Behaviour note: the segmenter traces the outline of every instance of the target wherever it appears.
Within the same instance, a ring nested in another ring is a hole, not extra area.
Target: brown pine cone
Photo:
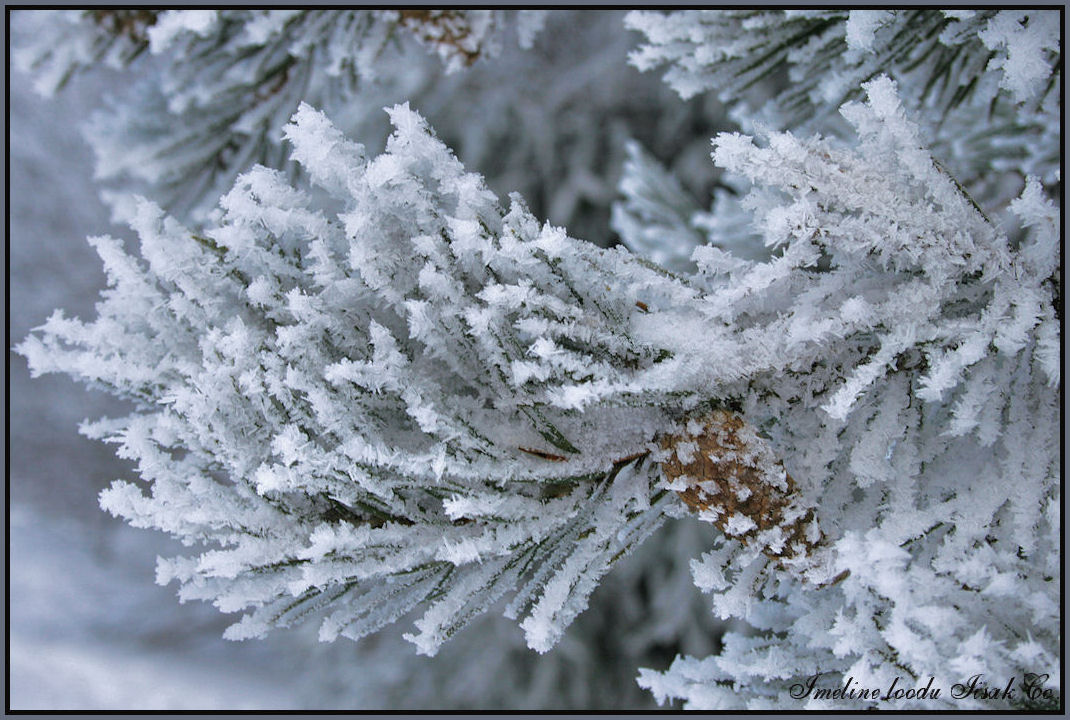
[[[466,65],[471,65],[480,55],[479,38],[464,11],[452,10],[431,10],[409,9],[400,11],[401,24],[412,32],[421,41],[441,51],[447,56],[457,56]]]
[[[703,519],[710,521],[727,535],[760,550],[783,567],[792,567],[814,578],[812,558],[825,541],[813,509],[801,503],[794,480],[787,473],[767,440],[759,436],[754,428],[737,415],[725,410],[715,410],[708,414],[688,421],[684,432],[659,438],[659,445],[669,456],[660,463],[666,478],[687,505]]]

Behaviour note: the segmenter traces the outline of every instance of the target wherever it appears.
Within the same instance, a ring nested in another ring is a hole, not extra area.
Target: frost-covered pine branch
[[[37,370],[87,368],[87,378],[154,406],[154,412],[88,428],[90,433],[117,440],[154,486],[151,502],[129,484],[105,493],[104,505],[142,525],[156,525],[185,538],[236,546],[161,567],[161,574],[185,581],[184,596],[215,598],[224,609],[264,605],[231,635],[251,635],[333,600],[324,634],[359,636],[436,597],[414,638],[426,653],[506,590],[519,589],[513,612],[524,613],[531,644],[545,650],[577,612],[608,564],[658,524],[647,477],[613,462],[644,448],[659,408],[606,407],[576,413],[640,368],[665,358],[629,337],[621,319],[640,312],[631,295],[666,281],[625,254],[578,246],[557,229],[539,226],[516,198],[506,213],[476,176],[467,175],[415,114],[401,106],[392,112],[397,128],[385,154],[372,162],[310,108],[299,112],[288,132],[312,181],[348,206],[334,217],[308,207],[309,198],[263,168],[248,174],[224,200],[225,224],[198,237],[143,202],[132,215],[147,265],[143,270],[110,239],[95,240],[115,285],[96,325],[88,327],[57,315],[24,348]],[[613,294],[591,281],[596,268],[633,281]],[[205,514],[187,512],[204,492],[211,498]],[[105,329],[126,326],[128,338]]]
[[[739,708],[742,689],[746,708],[800,707],[798,689],[820,672],[825,686],[891,687],[892,680],[936,677],[945,689],[969,676],[1016,677],[1059,664],[1060,503],[1059,308],[1059,212],[1033,178],[1011,208],[1030,235],[1016,250],[921,147],[918,128],[905,120],[890,80],[868,83],[869,104],[846,104],[842,115],[858,129],[859,145],[850,152],[827,142],[771,133],[763,147],[744,137],[729,134],[716,139],[714,159],[757,184],[746,200],[768,244],[783,246],[782,256],[746,271],[724,264],[729,278],[718,293],[744,303],[767,301],[782,282],[791,312],[778,311],[787,355],[815,343],[825,348],[825,358],[787,365],[769,380],[757,376],[750,383],[748,412],[782,448],[796,448],[784,464],[815,487],[824,532],[834,537],[835,569],[847,575],[835,585],[808,591],[766,571],[768,561],[727,538],[693,567],[696,583],[713,594],[716,614],[744,619],[761,631],[754,635],[728,634],[722,654],[705,659],[679,658],[665,674],[644,671],[639,681],[661,699],[680,698],[694,708]],[[952,699],[915,701],[913,707],[992,707],[980,698]],[[810,700],[806,707],[863,707],[870,703]],[[721,252],[699,247],[694,257],[721,260]],[[801,263],[791,257],[809,245],[811,254]],[[773,272],[790,263],[796,272]]]
[[[530,44],[545,17],[542,11],[505,12],[492,10],[190,10],[58,11],[28,13],[39,30],[15,54],[20,67],[35,74],[37,87],[47,95],[56,92],[76,73],[98,64],[124,67],[147,51],[157,59],[152,69],[93,118],[87,130],[97,156],[97,175],[106,178],[131,178],[148,183],[160,199],[178,213],[209,209],[242,172],[257,163],[281,168],[287,158],[279,131],[301,102],[338,105],[358,100],[358,90],[381,75],[380,69],[402,61],[396,49],[401,36],[413,37],[440,57],[448,73],[498,52],[507,17],[514,17],[522,43]]]
[[[643,71],[669,64],[665,79],[684,97],[715,89],[726,100],[739,100],[747,90],[787,67],[792,85],[776,97],[777,110],[795,125],[816,112],[827,113],[859,95],[861,83],[884,71],[917,79],[915,101],[929,102],[946,111],[979,94],[983,103],[991,100],[995,91],[1007,91],[1015,102],[1040,106],[1049,100],[1057,102],[1060,82],[1057,14],[1050,11],[974,11],[913,9],[907,10],[777,10],[634,12],[627,17],[628,26],[645,34],[647,42],[632,55],[632,62]],[[987,73],[996,75],[995,87],[988,87]]]
[[[934,118],[924,139],[934,152],[974,194],[996,207],[1012,200],[1015,192],[991,182],[990,169],[1014,169],[1040,178],[1050,188],[1057,183],[1061,91],[1059,14],[1052,10],[840,10],[634,11],[627,16],[627,26],[644,34],[646,42],[631,54],[631,62],[642,71],[667,66],[664,79],[685,98],[709,91],[737,106],[735,116],[749,133],[757,125],[823,132],[839,128],[837,109],[846,101],[859,98],[863,83],[882,73],[900,81],[908,109]]]
[[[773,134],[765,150],[734,134],[719,138],[716,160],[794,197],[788,205],[757,193],[751,199],[768,242],[785,248],[775,259],[720,274],[720,251],[695,252],[705,289],[647,268],[622,251],[599,251],[535,221],[515,196],[508,211],[438,143],[417,114],[401,106],[391,112],[396,129],[384,155],[370,161],[318,114],[304,107],[286,131],[312,181],[346,206],[327,214],[269,170],[253,170],[223,201],[223,225],[197,237],[143,201],[131,215],[142,244],[143,265],[105,238],[96,241],[114,283],[91,326],[56,315],[20,348],[35,371],[64,370],[145,403],[142,413],[86,426],[87,433],[116,441],[152,484],[150,497],[131,484],[117,484],[101,498],[106,509],[216,549],[161,565],[160,578],[181,580],[185,597],[211,598],[224,610],[255,608],[229,635],[242,638],[323,611],[322,635],[362,636],[421,604],[429,606],[411,638],[426,653],[507,592],[534,649],[548,650],[613,561],[658,525],[685,476],[667,484],[640,454],[662,461],[694,451],[650,444],[703,405],[732,403],[784,448],[807,446],[800,436],[823,437],[821,454],[784,457],[806,481],[797,491],[840,552],[826,563],[853,573],[829,594],[867,583],[846,553],[860,527],[881,528],[901,542],[923,542],[958,502],[975,504],[966,485],[936,505],[917,474],[882,473],[866,448],[891,448],[884,461],[916,463],[918,450],[902,413],[921,412],[949,425],[949,437],[926,438],[930,464],[963,452],[957,434],[991,445],[1006,431],[1001,420],[979,417],[976,395],[994,387],[992,373],[1048,388],[1059,379],[1049,282],[1058,258],[1053,209],[1033,190],[1016,206],[1040,232],[1016,253],[922,150],[889,81],[870,85],[871,104],[844,107],[861,138],[858,151]],[[741,569],[735,583],[698,573],[700,584],[723,590],[722,612],[741,612],[765,582],[784,589],[829,570],[802,566],[795,581],[765,566],[760,543],[727,542],[717,564]],[[1034,468],[1035,490],[1008,489],[989,512],[1008,504],[1019,547],[1044,565],[1052,538],[1029,524],[1057,494],[1055,456]],[[1050,403],[1022,409],[1034,423],[1045,416],[1054,451],[1056,407]],[[939,534],[945,546],[970,548],[981,537],[957,527]],[[874,488],[868,525],[859,526],[855,489]],[[900,380],[874,383],[898,369]]]
[[[836,684],[889,687],[892,679],[937,677],[946,686],[979,672],[990,677],[1021,676],[1059,663],[1061,315],[1062,308],[1058,150],[1035,120],[1059,112],[1057,49],[1045,33],[1044,15],[937,13],[635,14],[651,43],[639,53],[677,64],[675,83],[749,82],[788,63],[829,80],[799,94],[791,90],[768,106],[788,108],[793,94],[829,112],[791,132],[758,123],[714,137],[712,160],[723,171],[711,206],[636,143],[630,145],[612,224],[629,248],[602,249],[540,222],[516,193],[504,205],[480,175],[467,171],[419,114],[403,104],[388,110],[393,130],[384,152],[372,158],[322,113],[303,103],[283,132],[298,173],[258,166],[240,175],[204,228],[187,227],[145,199],[117,204],[140,240],[129,254],[116,239],[93,240],[110,276],[96,319],[85,323],[57,313],[19,346],[34,373],[63,372],[101,386],[138,405],[129,417],[86,423],[82,431],[118,445],[147,486],[118,481],[101,498],[104,508],[142,527],[159,527],[196,548],[188,557],[160,561],[158,580],[179,582],[183,598],[212,600],[224,611],[246,613],[227,635],[251,637],[314,618],[324,639],[359,637],[420,612],[408,640],[430,655],[480,614],[500,607],[519,622],[529,647],[544,653],[560,640],[612,566],[661,525],[692,513],[709,523],[710,551],[690,562],[694,584],[711,595],[714,616],[748,628],[725,635],[719,654],[641,671],[639,681],[659,701],[682,699],[689,708],[799,708],[793,689],[817,673]],[[1006,707],[998,700],[945,698],[895,703],[896,708]],[[969,120],[978,97],[998,98],[987,126]],[[730,34],[736,43],[715,63],[709,39]],[[932,30],[920,42],[903,39],[907,20]],[[877,73],[867,52],[884,59],[899,81]],[[1038,52],[1044,67],[1020,65]],[[849,700],[835,707],[864,707],[875,703]]]
[[[381,43],[387,24],[375,22],[376,11],[291,12],[242,10],[209,14],[204,38],[181,23],[197,28],[197,15],[181,20],[189,11],[178,11],[155,55],[148,49],[148,27],[140,30],[144,48],[137,62],[128,63],[119,88],[87,117],[83,134],[96,154],[96,174],[107,183],[108,195],[136,193],[149,197],[185,222],[202,223],[237,176],[259,162],[298,178],[299,167],[288,161],[280,130],[302,100],[321,108],[347,134],[378,146],[390,132],[381,108],[407,101],[422,112],[465,163],[478,169],[498,193],[521,192],[534,211],[603,246],[613,242],[607,220],[627,137],[635,137],[662,157],[697,170],[687,184],[699,186],[706,181],[708,137],[720,127],[706,118],[718,112],[716,101],[701,98],[683,104],[656,76],[640,76],[625,61],[633,39],[621,30],[624,12],[489,11],[478,61],[445,66],[422,47],[415,25],[400,25]],[[56,47],[74,50],[88,38],[115,39],[80,13],[17,12],[13,38],[14,56],[42,88],[62,63],[52,57]],[[279,58],[284,50],[291,64],[281,85],[278,73],[269,82],[259,70],[265,57]],[[77,66],[86,72],[105,63],[89,55]],[[332,32],[306,36],[315,17]],[[212,45],[229,17],[229,41]],[[327,64],[328,57],[355,58],[348,64]],[[710,126],[696,137],[679,129]],[[290,80],[309,74],[304,89]],[[336,77],[327,71],[338,65],[342,71]]]

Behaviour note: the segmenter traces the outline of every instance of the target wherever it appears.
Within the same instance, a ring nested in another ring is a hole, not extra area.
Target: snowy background
[[[681,564],[664,568],[664,577],[679,588],[660,596],[677,598],[679,625],[704,612],[705,601],[690,582],[686,564],[708,540],[708,527],[679,522],[620,565],[601,587],[564,642],[542,657],[525,648],[520,629],[493,611],[432,659],[417,656],[401,636],[412,624],[405,621],[363,642],[318,643],[314,626],[275,632],[265,640],[233,644],[220,636],[232,619],[203,603],[178,604],[174,589],[153,584],[156,556],[176,554],[175,544],[159,533],[132,528],[98,509],[97,494],[116,478],[133,479],[132,467],[114,456],[112,448],[77,434],[80,421],[123,413],[122,403],[54,374],[31,381],[24,358],[11,353],[10,360],[10,686],[11,709],[101,709],[532,708],[653,708],[653,698],[634,683],[637,665],[665,668],[678,651],[704,655],[718,648],[711,627],[652,627],[629,637],[643,625],[645,591],[639,570],[653,553],[669,551]],[[85,237],[105,233],[129,239],[129,230],[111,224],[93,177],[93,157],[79,126],[108,92],[126,82],[123,74],[98,71],[82,76],[50,101],[36,95],[27,76],[12,69],[9,107],[11,180],[10,235],[10,347],[60,307],[70,316],[90,318],[105,276]],[[597,177],[580,167],[585,189],[539,199],[527,188],[535,212],[579,229],[606,228],[626,135],[667,138],[673,134],[651,132],[659,117],[637,117],[633,128],[620,118],[586,155],[605,165]],[[624,54],[633,42],[617,15],[597,25],[617,29],[580,74],[568,75],[572,96],[584,95],[583,84],[594,82],[609,93],[676,104],[672,120],[688,130],[681,137],[710,137],[713,128],[688,126],[709,113],[691,112],[652,75],[642,75],[625,64]],[[587,129],[587,118],[571,115],[566,89],[559,92],[558,138]],[[691,155],[666,146],[668,156],[706,155],[706,140]],[[613,75],[598,83],[600,67],[613,68]],[[551,28],[547,42],[569,43]],[[536,60],[550,63],[555,55],[536,51]],[[18,13],[12,23],[17,43]],[[473,73],[471,83],[488,82]]]

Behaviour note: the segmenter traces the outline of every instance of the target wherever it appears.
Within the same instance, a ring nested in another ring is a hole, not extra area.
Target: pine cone
[[[658,445],[669,454],[660,464],[670,485],[700,518],[710,521],[727,535],[760,550],[780,565],[804,571],[811,580],[828,574],[813,575],[815,553],[825,542],[813,509],[801,503],[794,480],[787,473],[768,442],[740,417],[726,410],[716,410],[704,416],[689,420],[683,433],[662,437]]]
[[[410,9],[400,11],[401,24],[415,34],[418,39],[436,49],[446,59],[456,57],[465,65],[470,65],[480,56],[482,32],[473,27],[466,11],[450,10],[420,10]]]

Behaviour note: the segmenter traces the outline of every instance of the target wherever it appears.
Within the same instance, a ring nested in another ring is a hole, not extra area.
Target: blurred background
[[[78,423],[129,411],[122,403],[56,375],[31,380],[23,357],[10,353],[10,407],[10,708],[15,709],[458,709],[644,709],[655,705],[634,681],[640,667],[665,668],[678,653],[703,656],[717,651],[721,631],[691,579],[687,562],[709,547],[711,527],[691,521],[673,521],[609,575],[559,646],[542,657],[527,649],[516,625],[493,611],[445,646],[436,658],[419,657],[401,635],[411,627],[409,618],[366,640],[318,643],[315,626],[276,631],[265,640],[231,643],[220,638],[225,627],[236,620],[203,603],[178,604],[175,588],[154,585],[155,560],[184,550],[159,532],[131,528],[98,509],[97,494],[113,480],[135,475],[107,446],[78,435]],[[623,27],[622,12],[553,13],[531,51],[506,42],[501,56],[448,77],[420,47],[404,56],[420,66],[423,85],[401,82],[371,90],[378,124],[353,121],[349,127],[373,154],[381,149],[387,127],[380,107],[410,98],[471,170],[484,173],[495,192],[521,191],[536,214],[604,246],[616,242],[608,222],[628,138],[637,140],[681,177],[694,197],[703,201],[716,179],[708,157],[710,137],[726,125],[722,109],[707,98],[684,103],[653,74],[643,75],[626,64],[626,54],[636,41]],[[105,233],[131,241],[129,230],[111,224],[94,175],[94,157],[82,134],[83,122],[152,61],[144,58],[136,69],[85,72],[51,100],[35,94],[30,76],[11,69],[9,114],[10,190],[10,348],[59,307],[73,317],[90,318],[105,277],[86,237]],[[10,42],[17,47],[20,33],[32,32],[27,12],[13,12]]]

